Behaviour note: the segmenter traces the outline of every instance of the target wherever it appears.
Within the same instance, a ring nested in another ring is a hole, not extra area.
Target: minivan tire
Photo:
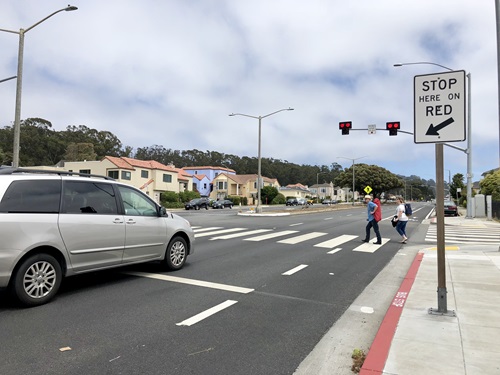
[[[184,265],[186,261],[188,249],[185,239],[179,236],[175,236],[169,243],[165,255],[164,264],[171,270],[177,270],[181,269]]]
[[[41,253],[32,256],[24,260],[16,271],[12,281],[12,291],[14,295],[20,303],[26,306],[36,306],[44,304],[50,301],[56,294],[60,286],[62,279],[62,273],[60,264],[54,257],[48,254]]]

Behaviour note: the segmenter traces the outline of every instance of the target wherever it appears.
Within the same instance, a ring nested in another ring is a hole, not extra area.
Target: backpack
[[[410,203],[406,203],[404,204],[405,210],[405,214],[407,217],[411,217],[412,215],[412,210],[411,205]]]
[[[378,207],[374,214],[374,218],[376,221],[377,222],[381,221],[382,217],[382,212],[380,200],[377,198],[376,197],[373,201],[377,206]]]

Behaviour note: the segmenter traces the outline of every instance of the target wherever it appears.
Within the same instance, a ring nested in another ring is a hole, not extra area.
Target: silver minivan
[[[140,190],[107,177],[60,171],[33,170],[18,168],[1,168],[0,176],[0,288],[8,288],[23,305],[32,306],[44,304],[54,297],[64,277],[92,271],[151,261],[161,261],[168,269],[177,270],[183,267],[188,256],[193,253],[194,234],[189,222],[177,215],[168,212]]]

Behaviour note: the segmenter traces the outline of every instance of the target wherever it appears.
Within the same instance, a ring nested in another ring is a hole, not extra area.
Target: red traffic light
[[[387,122],[386,125],[386,130],[388,130],[390,136],[394,136],[398,134],[397,133],[398,129],[400,129],[400,122]]]
[[[352,129],[352,123],[351,121],[347,121],[345,122],[339,122],[339,129],[342,130],[342,135],[347,135],[349,134],[349,130]]]

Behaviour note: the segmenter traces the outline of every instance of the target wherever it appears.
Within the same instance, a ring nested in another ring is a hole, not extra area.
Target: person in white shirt
[[[402,240],[401,243],[406,244],[408,239],[407,235],[406,234],[406,226],[408,221],[408,217],[406,216],[405,211],[404,199],[400,196],[399,195],[396,199],[398,204],[396,211],[397,220],[397,224],[395,228],[400,235],[402,236]]]

